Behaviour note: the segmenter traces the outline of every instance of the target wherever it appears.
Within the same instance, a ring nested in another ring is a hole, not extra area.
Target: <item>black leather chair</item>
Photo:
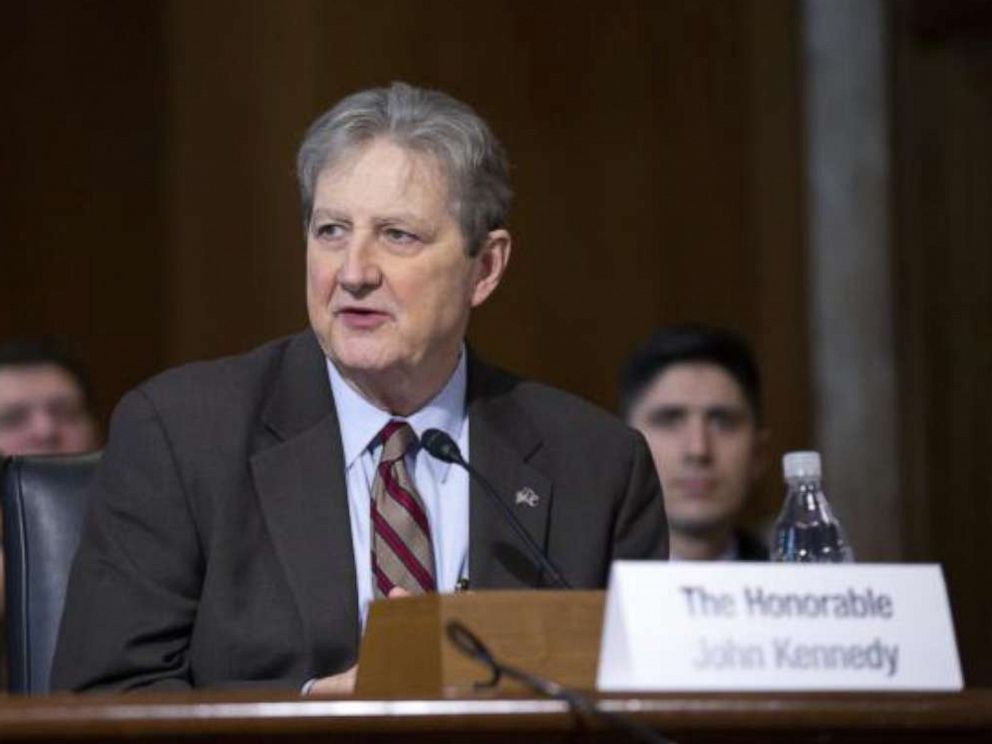
[[[42,457],[11,457],[3,463],[3,503],[7,644],[9,690],[14,693],[41,694],[49,692],[49,677],[71,563],[78,544],[86,508],[88,483],[99,461],[99,452],[87,455]]]

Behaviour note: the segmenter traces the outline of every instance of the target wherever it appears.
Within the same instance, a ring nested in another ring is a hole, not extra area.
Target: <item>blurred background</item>
[[[510,152],[515,184],[513,260],[505,284],[473,321],[472,342],[484,356],[524,375],[544,379],[612,409],[618,368],[626,355],[657,325],[687,321],[727,325],[752,341],[765,374],[774,459],[751,513],[756,524],[773,517],[783,494],[777,456],[789,449],[820,448],[825,458],[826,488],[862,560],[940,561],[947,575],[968,683],[992,685],[992,559],[992,338],[992,3],[979,0],[614,0],[589,6],[557,0],[230,0],[35,2],[6,3],[0,31],[0,338],[55,333],[72,339],[92,371],[103,421],[122,392],[160,369],[194,359],[239,352],[305,326],[302,225],[293,173],[294,151],[307,124],[342,95],[396,79],[444,90],[471,104],[489,121]]]

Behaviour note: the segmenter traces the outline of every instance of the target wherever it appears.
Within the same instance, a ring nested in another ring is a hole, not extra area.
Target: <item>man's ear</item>
[[[759,428],[756,432],[753,444],[750,475],[752,482],[757,481],[764,473],[769,464],[770,454],[770,431],[766,428]]]
[[[472,295],[472,307],[478,307],[490,296],[499,284],[506,269],[510,255],[512,242],[510,233],[504,229],[498,229],[489,232],[484,245],[474,259],[476,266],[476,273]]]

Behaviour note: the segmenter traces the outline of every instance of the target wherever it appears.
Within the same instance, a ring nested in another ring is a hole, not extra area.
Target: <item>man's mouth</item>
[[[339,320],[348,328],[356,330],[368,330],[376,328],[389,320],[390,315],[383,311],[371,308],[357,307],[345,307],[334,311],[335,318]]]
[[[709,494],[713,489],[715,485],[715,481],[713,478],[701,477],[696,478],[690,477],[684,478],[676,478],[675,483],[676,487],[683,493],[689,496],[694,496],[703,497]]]

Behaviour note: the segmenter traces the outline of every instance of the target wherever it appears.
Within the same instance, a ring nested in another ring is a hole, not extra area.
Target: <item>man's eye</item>
[[[314,233],[317,238],[324,239],[330,239],[340,237],[344,231],[344,227],[341,225],[333,223],[326,223],[315,226]]]
[[[27,407],[23,406],[18,406],[0,411],[0,431],[11,431],[20,428],[28,421],[29,415],[29,411]]]
[[[64,424],[74,423],[82,419],[84,414],[84,408],[80,403],[73,401],[55,401],[48,408],[49,415],[55,420]]]
[[[649,423],[652,427],[659,428],[672,428],[677,426],[684,420],[685,416],[684,412],[679,410],[660,410],[652,413],[649,417]]]
[[[738,413],[727,411],[714,412],[710,416],[710,420],[717,429],[724,431],[733,431],[740,427],[745,417]]]
[[[383,232],[383,234],[390,242],[404,244],[414,243],[419,241],[419,237],[414,234],[398,228],[386,228]]]

